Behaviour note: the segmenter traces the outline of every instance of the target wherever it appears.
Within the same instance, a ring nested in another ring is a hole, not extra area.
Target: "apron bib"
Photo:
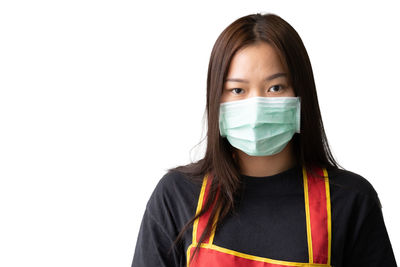
[[[193,226],[192,243],[187,250],[187,267],[225,267],[229,266],[242,267],[285,267],[289,266],[314,267],[331,267],[331,209],[329,183],[328,173],[325,168],[314,168],[314,171],[325,178],[314,177],[303,168],[303,179],[308,248],[309,262],[291,262],[261,257],[243,253],[218,246],[213,243],[215,232],[215,226],[218,219],[218,212],[214,222],[211,234],[200,244],[200,248],[189,266],[189,260],[195,249],[198,241],[205,228],[211,213],[211,209],[195,220]],[[212,179],[212,174],[206,174],[203,180],[197,207],[196,214],[201,210],[208,196]],[[212,205],[212,208],[215,204],[215,199]]]

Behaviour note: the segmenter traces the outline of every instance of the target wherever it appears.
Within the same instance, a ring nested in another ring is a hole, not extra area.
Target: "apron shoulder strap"
[[[307,231],[307,235],[309,258],[309,263],[330,264],[331,258],[331,208],[330,195],[329,180],[326,168],[314,167],[307,171],[305,167],[303,167],[303,180]]]
[[[200,237],[205,229],[211,214],[211,210],[214,208],[215,204],[220,192],[219,187],[217,193],[217,194],[210,208],[201,216],[195,220],[193,227],[192,243],[195,244],[200,241]],[[213,173],[208,173],[204,176],[197,206],[196,213],[197,215],[201,210],[201,209],[205,207],[206,201],[210,193],[210,190],[213,179]],[[212,230],[210,235],[205,238],[201,243],[207,243],[211,245],[213,242],[215,231],[216,223],[218,220],[219,211],[214,219]]]

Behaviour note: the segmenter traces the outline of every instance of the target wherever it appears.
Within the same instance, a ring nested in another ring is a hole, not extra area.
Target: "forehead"
[[[237,73],[252,73],[256,71],[273,72],[284,71],[284,67],[277,51],[273,46],[265,42],[260,42],[262,43],[253,44],[245,47],[236,52],[232,59],[230,64],[228,73],[232,74]]]

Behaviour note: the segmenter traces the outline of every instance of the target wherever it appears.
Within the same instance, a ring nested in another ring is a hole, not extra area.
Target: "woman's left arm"
[[[359,211],[362,210],[365,216],[358,214],[360,216],[355,216],[354,227],[349,234],[349,243],[345,252],[344,262],[344,266],[355,267],[359,266],[366,267],[397,267],[393,251],[388,234],[384,221],[381,204],[377,195],[374,196],[364,195]]]

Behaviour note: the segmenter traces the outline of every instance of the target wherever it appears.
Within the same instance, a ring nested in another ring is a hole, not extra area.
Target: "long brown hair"
[[[234,150],[226,138],[221,137],[219,131],[219,112],[220,98],[223,90],[223,86],[232,58],[240,48],[260,42],[265,42],[274,47],[278,53],[285,67],[288,71],[289,81],[294,89],[295,95],[301,97],[301,134],[296,133],[293,137],[293,150],[298,163],[308,169],[314,166],[319,166],[327,169],[340,166],[335,160],[330,150],[324,129],[319,107],[313,73],[309,58],[300,36],[287,22],[278,16],[270,13],[264,14],[256,13],[239,18],[229,25],[218,37],[213,47],[208,67],[206,112],[207,116],[207,144],[205,156],[199,161],[169,169],[167,171],[177,171],[194,180],[198,181],[202,179],[206,173],[212,173],[213,177],[208,198],[203,209],[186,223],[175,240],[169,252],[182,238],[184,234],[193,222],[210,208],[216,197],[218,187],[220,191],[216,201],[205,229],[190,260],[191,261],[205,238],[211,233],[213,220],[219,210],[218,221],[222,221],[226,215],[235,209],[234,200],[241,190],[240,173],[234,155]]]

